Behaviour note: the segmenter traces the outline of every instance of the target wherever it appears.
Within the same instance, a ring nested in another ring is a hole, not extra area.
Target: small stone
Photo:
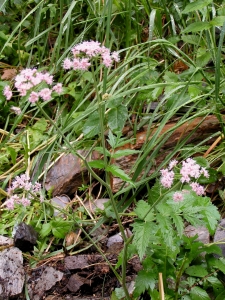
[[[38,235],[36,231],[34,230],[32,226],[28,225],[23,222],[22,223],[21,223],[15,228],[14,241],[15,246],[21,250],[21,251],[26,252],[33,250],[33,246],[36,244]]]
[[[28,289],[30,298],[33,300],[40,300],[43,296],[45,292],[46,291],[52,288],[56,283],[57,282],[61,280],[63,276],[63,273],[54,269],[53,267],[46,267],[42,273],[36,285],[34,287],[32,283],[30,284],[28,284]]]
[[[23,266],[23,258],[22,253],[18,248],[14,247],[10,248],[8,248],[0,252],[0,300],[5,300],[9,297],[12,296],[16,296],[20,294],[22,292],[24,283],[25,277]]]
[[[67,283],[67,288],[72,292],[77,292],[80,288],[81,286],[85,284],[86,280],[86,279],[82,277],[77,274],[73,274],[70,278],[68,284]]]

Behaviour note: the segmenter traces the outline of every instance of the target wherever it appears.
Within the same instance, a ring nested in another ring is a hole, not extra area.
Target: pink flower
[[[66,58],[63,63],[63,69],[68,70],[72,68],[73,66],[73,62],[68,58]]]
[[[112,60],[110,56],[106,56],[106,54],[103,58],[103,64],[107,67],[111,67],[113,61]]]
[[[8,86],[8,85],[4,87],[3,94],[6,98],[8,100],[10,100],[11,99],[13,94],[12,93],[10,86]]]
[[[39,72],[38,74],[37,72],[36,77],[32,77],[31,79],[31,83],[35,86],[36,86],[41,83],[42,79],[42,77]]]
[[[52,85],[53,81],[53,76],[46,72],[47,73],[42,73],[41,76],[42,80],[46,82],[47,84]]]
[[[161,170],[160,170],[162,177],[161,175],[160,181],[163,186],[163,187],[168,188],[170,188],[172,186],[174,178],[174,172],[172,171],[167,170],[169,169],[163,169]]]
[[[184,200],[182,192],[175,192],[173,195],[173,199],[175,202],[179,202]]]
[[[178,161],[176,160],[171,160],[169,164],[168,170],[169,169],[170,170],[174,168],[178,163]]]
[[[33,91],[32,93],[31,91],[31,93],[28,100],[32,103],[33,103],[37,102],[39,98],[39,94],[38,93]]]
[[[24,197],[23,197],[20,202],[21,205],[25,206],[25,207],[30,205],[31,203],[32,202],[28,199]]]
[[[190,183],[190,185],[193,191],[196,192],[197,195],[199,196],[204,195],[205,191],[204,192],[204,187],[199,184],[195,182],[191,182],[193,183]]]
[[[51,99],[51,94],[52,92],[49,88],[45,88],[43,89],[38,93],[41,98],[45,101],[47,101]]]
[[[119,62],[120,60],[119,53],[115,51],[113,52],[112,52],[111,56],[114,61]]]
[[[88,70],[89,66],[91,65],[88,58],[82,58],[79,63],[79,69],[82,70]]]
[[[11,106],[10,109],[10,110],[16,114],[16,115],[20,115],[21,113],[21,109],[20,108],[15,106]]]
[[[6,200],[4,204],[6,205],[7,209],[12,210],[14,209],[14,203],[13,199],[9,198],[11,199],[8,199],[7,202]]]
[[[53,88],[53,92],[54,91],[59,94],[63,93],[62,92],[62,84],[61,83],[57,83]]]
[[[92,57],[93,57],[99,54],[101,50],[101,47],[99,42],[91,41],[85,41],[77,45],[72,49],[72,53],[76,56],[81,52],[87,53],[86,54],[87,56]]]

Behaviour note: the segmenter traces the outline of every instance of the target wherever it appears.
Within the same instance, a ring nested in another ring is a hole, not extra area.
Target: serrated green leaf
[[[138,274],[135,281],[135,289],[133,293],[133,295],[136,299],[137,298],[143,293],[147,290],[149,289],[153,290],[155,286],[157,273],[152,271],[149,271],[141,270]]]
[[[140,260],[142,260],[145,253],[148,245],[149,243],[150,237],[152,233],[152,229],[153,225],[151,222],[147,222],[137,221],[133,224],[134,237],[133,242],[137,249]]]
[[[202,209],[202,214],[204,217],[205,223],[206,221],[206,226],[210,233],[213,234],[218,224],[218,222],[220,219],[220,215],[217,208],[213,205],[210,203],[209,202],[209,206]]]
[[[111,156],[113,158],[117,158],[129,155],[131,155],[136,154],[141,152],[137,150],[128,149],[124,149],[122,150],[118,150],[114,152]]]
[[[119,105],[119,106],[112,108],[108,113],[108,125],[110,129],[114,132],[117,131],[121,131],[123,128],[128,117],[128,111],[127,107],[123,105]]]
[[[175,226],[177,230],[178,235],[181,236],[182,236],[184,229],[184,223],[182,219],[179,215],[175,214],[172,214],[171,217]]]
[[[199,32],[203,30],[209,29],[212,26],[207,22],[196,22],[194,23],[193,23],[188,26],[182,31],[183,33],[192,32]]]
[[[99,113],[97,112],[93,112],[88,118],[84,125],[83,132],[84,136],[88,138],[90,138],[94,136],[99,134],[100,130],[100,124]]]
[[[106,171],[110,172],[113,175],[122,179],[123,180],[131,183],[132,182],[130,177],[122,170],[117,166],[115,165],[109,165],[111,166],[107,166]]]
[[[199,265],[195,266],[196,265],[192,266],[191,266],[186,269],[185,272],[187,274],[194,277],[204,277],[208,275],[208,274],[207,270],[203,267]]]
[[[150,205],[148,204],[143,200],[139,200],[135,209],[134,210],[134,211],[137,215],[139,219],[143,220],[146,215],[146,214],[150,209]]]
[[[213,0],[198,0],[188,4],[182,12],[183,14],[187,14],[187,13],[195,11],[200,10],[209,4],[213,2]]]
[[[106,166],[105,165],[103,160],[92,160],[94,161],[90,161],[88,164],[90,167],[98,169],[102,169]]]
[[[191,298],[193,300],[210,300],[210,298],[206,291],[199,287],[196,286],[192,288],[190,292]]]
[[[98,152],[102,154],[106,154],[109,158],[111,155],[110,151],[106,150],[108,149],[103,149],[103,147],[95,147],[94,150],[96,150]]]

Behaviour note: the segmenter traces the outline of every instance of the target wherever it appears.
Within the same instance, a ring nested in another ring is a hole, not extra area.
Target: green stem
[[[112,204],[112,207],[114,211],[122,237],[124,241],[124,244],[126,244],[127,240],[126,236],[117,208],[116,204],[110,185],[105,182],[91,169],[86,160],[82,155],[75,151],[70,143],[58,126],[57,126],[43,109],[39,103],[35,103],[42,113],[49,121],[55,128],[59,133],[60,135],[64,140],[69,149],[70,149],[71,153],[77,156],[83,161],[85,166],[92,176],[97,180],[105,187],[107,191]],[[124,290],[127,299],[131,299],[130,298],[126,285],[125,280],[122,280],[122,282],[120,281]],[[122,277],[125,278],[126,274],[126,261],[125,261],[122,266]],[[106,172],[106,177],[108,182],[109,177],[107,176],[109,176]],[[88,238],[93,242],[94,242],[90,237]],[[103,136],[104,138],[104,134],[103,132]],[[93,244],[97,246],[95,243]]]

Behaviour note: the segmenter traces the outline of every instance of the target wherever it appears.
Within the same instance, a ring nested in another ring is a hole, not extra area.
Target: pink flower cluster
[[[209,177],[209,175],[206,169],[197,164],[196,161],[190,158],[188,158],[188,159],[182,162],[182,167],[180,171],[181,176],[182,174],[181,181],[182,183],[187,182],[188,184],[191,180],[191,178],[193,178],[197,179],[202,175],[207,178]]]
[[[84,70],[82,71],[88,70],[91,64],[90,61],[93,57],[100,57],[103,65],[105,65],[107,68],[112,66],[114,60],[115,61],[117,62],[120,60],[118,52],[113,52],[111,53],[109,49],[104,46],[101,46],[99,42],[95,41],[85,41],[81,43],[72,48],[73,59],[67,58],[64,60],[63,64],[63,68],[66,70],[72,69],[75,70]]]
[[[16,176],[14,181],[12,183],[7,190],[8,193],[10,197],[6,200],[4,204],[9,210],[13,210],[15,205],[15,204],[19,204],[23,206],[29,206],[31,202],[31,200],[41,192],[41,184],[36,182],[35,184],[32,184],[29,177],[25,174],[23,174],[19,176]],[[22,197],[14,193],[19,190],[22,190],[23,194],[24,195]],[[40,196],[40,200],[43,201],[41,194]],[[24,194],[27,194],[25,198]]]
[[[191,158],[188,158],[182,162],[182,166],[180,170],[181,179],[180,177],[181,184],[182,183],[189,183],[193,191],[199,196],[204,195],[204,187],[199,184],[200,183],[194,182],[192,180],[196,180],[202,175],[207,178],[209,177],[208,171],[203,167],[202,167],[196,163],[196,161]],[[175,160],[172,160],[170,163],[168,168],[160,170],[161,175],[160,182],[164,188],[171,188],[173,184],[175,175],[173,168],[179,163]],[[183,196],[182,192],[175,192],[173,196],[174,201],[176,202],[181,201],[183,200]]]
[[[53,76],[49,74],[51,73],[45,72],[40,72],[35,69],[28,69],[30,68],[22,70],[15,78],[15,82],[14,85],[17,90],[18,91],[20,96],[26,96],[28,92],[29,94],[29,101],[32,103],[36,103],[34,102],[38,101],[40,97],[42,100],[47,101],[51,99],[52,92],[56,92],[57,94],[61,94],[62,92],[62,85],[61,83],[57,83],[57,84],[53,86]],[[7,100],[11,99],[13,94],[11,89],[8,85],[4,87],[3,93]],[[37,87],[42,83],[43,85],[43,83],[49,87],[42,88],[42,89],[38,91],[34,91],[34,89],[38,90]]]

